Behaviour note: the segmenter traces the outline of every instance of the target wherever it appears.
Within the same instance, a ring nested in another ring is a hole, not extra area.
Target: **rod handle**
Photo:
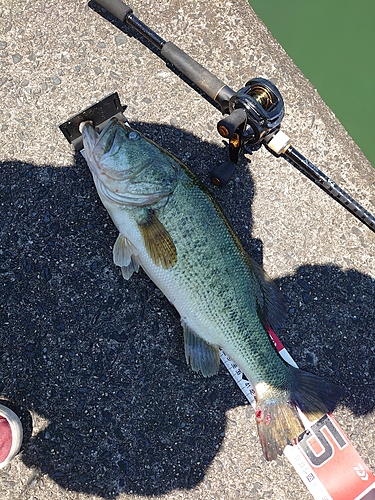
[[[123,0],[95,0],[95,2],[103,7],[114,16],[121,22],[124,23],[127,16],[133,12],[132,8],[121,1]]]
[[[172,42],[166,42],[161,49],[161,54],[178,69],[202,90],[207,95],[216,102],[221,105],[222,108],[226,108],[230,97],[234,95],[234,91],[227,86],[223,82],[182,50]]]

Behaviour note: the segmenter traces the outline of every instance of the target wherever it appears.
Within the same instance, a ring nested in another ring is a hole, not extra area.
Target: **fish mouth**
[[[128,125],[121,121],[116,117],[112,117],[100,133],[98,137],[97,145],[105,152],[109,151],[112,147],[117,134],[121,131],[124,131],[127,138],[131,132],[136,133],[139,137],[139,133],[134,130]]]
[[[150,164],[129,165],[123,154],[124,141],[130,140],[134,141],[136,137],[130,138],[129,134],[133,133],[140,137],[137,132],[121,123],[117,118],[112,117],[99,135],[91,123],[87,122],[82,126],[82,134],[85,146],[83,153],[91,172],[98,191],[102,198],[120,205],[141,207],[154,204],[168,198],[172,191],[171,187],[145,180],[145,171],[150,168]],[[113,168],[114,164],[119,168]]]
[[[104,175],[110,179],[116,181],[122,181],[130,178],[131,176],[129,169],[119,170],[114,169],[107,164],[106,157],[107,153],[111,151],[111,156],[115,155],[119,150],[121,142],[119,139],[119,133],[123,128],[117,118],[113,117],[104,128],[98,137],[93,152],[93,156],[96,160],[95,163],[101,175]]]

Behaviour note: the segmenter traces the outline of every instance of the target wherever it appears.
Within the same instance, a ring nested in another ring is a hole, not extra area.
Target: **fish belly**
[[[273,348],[257,312],[256,294],[259,293],[259,285],[244,253],[217,207],[209,196],[204,192],[186,175],[176,188],[165,207],[158,214],[158,218],[168,231],[177,249],[177,262],[171,269],[165,269],[155,264],[148,254],[136,223],[128,218],[127,222],[121,221],[121,213],[114,221],[118,228],[133,244],[138,250],[138,261],[151,280],[155,283],[177,310],[185,324],[207,343],[223,349],[240,367],[254,384],[265,380],[270,383],[275,383],[275,378],[283,369],[283,364]]]

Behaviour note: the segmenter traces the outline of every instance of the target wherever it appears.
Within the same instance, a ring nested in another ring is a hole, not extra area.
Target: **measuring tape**
[[[287,445],[283,452],[297,472],[315,500],[375,500],[375,476],[366,465],[335,419],[331,414],[324,415],[320,420],[312,423],[300,412],[301,419],[306,429],[296,440],[295,445]],[[224,352],[220,350],[220,358],[251,405],[255,408],[255,391],[251,383],[239,368]],[[297,367],[295,362],[273,331],[270,328],[268,332],[277,350],[283,359],[290,364]]]

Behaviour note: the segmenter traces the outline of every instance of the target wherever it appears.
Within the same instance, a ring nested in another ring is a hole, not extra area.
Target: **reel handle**
[[[233,137],[236,131],[240,126],[246,122],[247,116],[246,112],[244,108],[238,108],[233,110],[231,114],[227,116],[218,122],[217,127],[219,133],[222,137],[230,139]]]

